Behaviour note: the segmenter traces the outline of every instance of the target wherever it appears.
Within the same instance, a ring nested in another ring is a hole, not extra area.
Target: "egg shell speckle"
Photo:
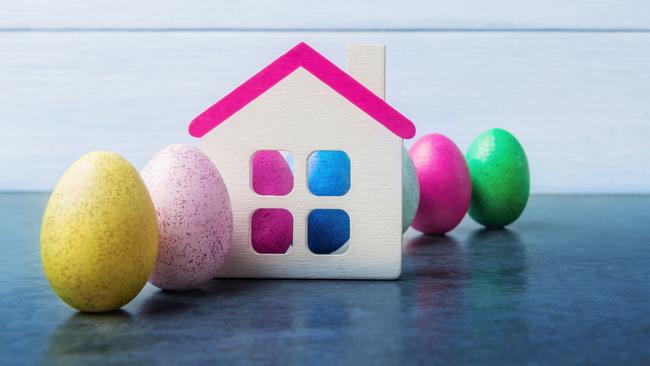
[[[528,200],[530,183],[529,168],[525,152],[516,138],[508,132],[502,129],[496,128],[487,131],[478,136],[471,145],[466,155],[472,181],[472,198],[469,213],[472,218],[482,225],[492,228],[500,228],[510,224],[519,218],[526,206]]]
[[[130,302],[144,286],[154,267],[158,245],[158,235],[155,210],[147,189],[134,167],[118,154],[107,152],[93,152],[83,156],[72,165],[61,178],[50,197],[41,225],[41,257],[46,277],[54,290],[63,301],[76,309],[87,312],[97,312],[115,310]]]
[[[415,168],[407,150],[403,147],[403,156],[402,195],[402,232],[404,233],[411,224],[415,216],[418,207],[420,192],[419,184],[417,178]]]
[[[215,276],[218,270],[224,263],[231,244],[233,229],[233,220],[230,199],[224,182],[217,169],[206,155],[198,149],[189,145],[171,145],[157,153],[146,165],[142,171],[142,177],[150,192],[156,209],[160,234],[160,241],[157,261],[149,282],[160,288],[170,290],[184,290],[196,288]]]
[[[417,212],[412,224],[413,228],[430,235],[437,235],[446,233],[458,225],[467,211],[471,200],[471,181],[468,168],[463,155],[456,145],[444,135],[433,133],[422,137],[408,151],[414,164],[420,188],[420,198]]]

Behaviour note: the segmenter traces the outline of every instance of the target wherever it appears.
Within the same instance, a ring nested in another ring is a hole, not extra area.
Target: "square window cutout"
[[[286,253],[293,243],[293,216],[288,210],[277,208],[265,208],[256,210],[251,217],[251,243],[255,252],[262,254],[282,254]]]
[[[319,150],[311,153],[308,159],[308,184],[310,192],[317,196],[343,196],[350,190],[350,160],[348,156],[345,152],[337,150]]]
[[[280,150],[258,150],[251,156],[251,186],[255,193],[262,195],[268,195],[283,196],[288,194],[293,190],[294,182],[292,169],[293,157],[289,152]]]
[[[316,209],[311,211],[308,217],[308,232],[307,236],[308,246],[311,252],[315,254],[339,254],[343,253],[347,250],[347,246],[350,236],[350,220],[348,215],[345,211],[338,209]]]

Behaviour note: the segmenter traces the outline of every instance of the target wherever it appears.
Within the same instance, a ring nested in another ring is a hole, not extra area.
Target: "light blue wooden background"
[[[206,1],[89,1],[1,0],[0,13],[0,190],[50,190],[67,166],[87,151],[105,149],[121,153],[139,168],[158,150],[174,142],[197,143],[186,134],[187,123],[197,114],[297,42],[306,41],[344,68],[346,45],[353,42],[384,43],[388,48],[388,101],[416,122],[419,135],[435,131],[448,135],[464,151],[479,132],[492,127],[504,127],[519,137],[529,156],[533,192],[650,192],[650,2],[605,0],[583,1],[394,1]]]

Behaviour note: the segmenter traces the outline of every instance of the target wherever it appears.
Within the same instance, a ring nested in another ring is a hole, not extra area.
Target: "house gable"
[[[189,126],[189,131],[192,136],[201,137],[223,122],[300,67],[306,70],[400,138],[408,139],[415,135],[415,127],[412,122],[353,78],[310,47],[305,43],[300,43],[295,47],[263,69],[243,84],[195,118]]]

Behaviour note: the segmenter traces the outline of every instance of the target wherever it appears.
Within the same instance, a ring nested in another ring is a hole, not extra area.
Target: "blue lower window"
[[[316,209],[311,211],[308,217],[308,229],[307,240],[310,251],[316,254],[330,254],[335,252],[342,248],[349,240],[350,236],[350,220],[348,215],[345,211],[338,209]]]

